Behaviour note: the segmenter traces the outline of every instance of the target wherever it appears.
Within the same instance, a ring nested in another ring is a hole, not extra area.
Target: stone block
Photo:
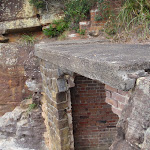
[[[58,91],[60,92],[64,92],[68,90],[66,80],[62,78],[59,78],[57,81]]]
[[[67,119],[67,117],[66,110],[59,110],[55,112],[54,115],[54,117],[55,115],[58,120]]]
[[[67,93],[65,92],[60,92],[62,93],[57,93],[56,96],[56,102],[59,103],[66,101],[67,101]]]
[[[60,92],[57,90],[59,90],[58,86],[58,82],[57,79],[53,78],[52,80],[51,78],[52,85],[51,85],[53,90],[56,92]]]
[[[68,120],[67,119],[65,120],[59,120],[55,118],[53,119],[55,120],[53,120],[56,127],[56,128],[61,129],[68,127]]]

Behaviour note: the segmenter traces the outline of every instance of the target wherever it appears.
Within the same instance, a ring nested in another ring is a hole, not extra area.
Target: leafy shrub
[[[77,31],[79,27],[79,22],[84,19],[86,19],[89,13],[92,6],[94,6],[97,0],[69,0],[65,5],[65,9],[64,11],[65,15],[65,19],[68,23],[69,21],[70,26],[68,26],[72,29]]]
[[[82,30],[78,29],[77,32],[81,35],[85,35],[86,31],[85,29],[80,29]]]
[[[68,23],[66,22],[62,19],[58,20],[53,21],[52,25],[51,23],[48,29],[44,29],[43,31],[46,36],[48,36],[52,38],[52,37],[56,37],[62,34],[68,27]]]
[[[104,27],[104,32],[111,36],[115,35],[117,32],[117,26],[115,22],[113,21],[107,21]]]
[[[111,3],[107,0],[98,0],[98,8],[99,12],[98,15],[95,16],[95,20],[98,21],[105,20],[103,19],[108,19],[111,13],[110,4]]]
[[[29,3],[35,6],[37,9],[44,8],[46,4],[45,3],[43,0],[29,0]]]

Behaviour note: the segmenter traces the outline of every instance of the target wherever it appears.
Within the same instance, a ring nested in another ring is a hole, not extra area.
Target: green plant
[[[96,15],[95,17],[95,21],[100,21],[104,19],[101,15]]]
[[[67,30],[63,32],[58,38],[58,40],[65,40],[66,39],[68,34],[69,34],[69,30],[68,32]]]
[[[147,33],[149,33],[150,17],[150,4],[149,0],[126,0],[118,16],[118,20],[119,22],[118,27],[125,29],[126,31],[128,30],[132,30],[133,28],[137,28],[139,31],[139,27],[140,28],[144,30],[140,30],[146,34]]]
[[[29,105],[27,112],[29,112],[36,108],[38,106],[34,103],[33,103]]]
[[[53,38],[51,37],[56,37],[62,34],[68,27],[68,23],[62,19],[58,20],[53,21],[52,25],[51,23],[48,29],[44,29],[43,31],[45,35],[50,37]]]
[[[86,31],[85,29],[80,29],[82,30],[78,29],[77,32],[81,35],[85,35]]]
[[[99,13],[95,16],[95,20],[98,21],[105,20],[103,19],[108,19],[112,12],[110,6],[110,2],[107,0],[98,0],[98,7]]]
[[[104,32],[111,36],[115,35],[117,33],[117,29],[116,24],[115,24],[111,22],[107,22],[104,29]],[[110,23],[110,24],[109,25],[109,23]]]
[[[79,22],[84,19],[86,19],[92,6],[94,6],[97,0],[69,0],[65,3],[65,7],[64,12],[65,16],[64,19],[57,20],[53,21],[50,25],[48,29],[44,29],[43,31],[46,36],[53,37],[57,37],[61,35],[65,30],[69,28],[69,29],[77,31],[79,28]],[[85,33],[85,31],[81,31],[81,33],[79,34],[84,35]],[[65,38],[64,34],[63,36],[59,37],[61,40],[61,38]]]
[[[35,39],[34,36],[30,35],[28,35],[24,34],[23,36],[22,34],[22,41],[26,44],[31,44],[31,45],[35,43]]]
[[[69,0],[65,5],[65,11],[64,9],[65,16],[64,20],[65,19],[69,24],[70,29],[72,29],[76,31],[79,29],[79,22],[84,19],[86,19],[89,14],[89,12],[92,7],[93,6],[94,6],[97,0]]]
[[[29,3],[35,6],[37,9],[44,8],[46,4],[44,0],[29,0]]]
[[[118,31],[117,24],[117,20],[116,16],[112,13],[109,17],[109,18],[105,24],[104,27],[104,32],[108,34],[110,36],[114,36]]]

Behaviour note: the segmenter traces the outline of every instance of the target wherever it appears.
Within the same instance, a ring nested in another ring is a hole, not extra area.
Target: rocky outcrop
[[[116,140],[113,145],[112,144],[111,150],[150,150],[150,108],[150,77],[142,77],[137,80],[136,87],[131,98],[130,99],[128,104],[124,110],[123,109],[122,115],[119,121],[117,126],[118,130],[118,135]]]
[[[46,148],[44,143],[44,139],[42,135],[44,134],[45,128],[44,121],[41,115],[41,109],[40,107],[35,109],[29,109],[30,105],[32,105],[31,102],[32,101],[28,99],[28,100],[22,102],[21,106],[16,107],[12,112],[4,113],[6,114],[1,117],[0,118],[0,149],[5,150],[9,150],[7,149],[13,150],[17,150],[15,149],[22,150],[28,150],[32,149],[39,150],[46,150]]]
[[[38,64],[37,59],[34,57],[33,46],[23,45],[16,43],[11,43],[9,44],[0,44],[0,116],[2,115],[6,112],[11,111],[18,105],[19,105],[21,101],[27,97],[31,96],[33,92],[29,91],[28,88],[25,83],[27,79],[31,78],[31,79],[35,80],[36,79],[40,79]]]
[[[31,29],[37,27],[44,25],[48,23],[51,23],[53,19],[59,18],[59,14],[61,13],[60,6],[61,6],[60,3],[56,2],[54,3],[50,3],[48,6],[49,9],[47,10],[37,10],[34,6],[29,3],[29,0],[13,0],[15,1],[9,0],[1,0],[0,3],[0,34],[4,34],[8,32],[12,32],[29,28]]]

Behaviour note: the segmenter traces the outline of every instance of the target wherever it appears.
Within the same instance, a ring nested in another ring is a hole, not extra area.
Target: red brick
[[[129,92],[124,91],[120,90],[118,90],[118,93],[124,96],[129,96]]]
[[[113,107],[112,106],[112,111],[120,117],[121,115],[121,110],[117,108]]]
[[[126,105],[122,103],[118,102],[118,108],[122,110],[124,109]]]
[[[109,98],[111,97],[111,92],[110,91],[106,91],[106,97]]]
[[[71,96],[72,100],[72,110],[74,133],[75,145],[76,149],[84,148],[87,147],[92,148],[104,143],[107,144],[107,140],[106,142],[105,139],[108,133],[112,133],[110,129],[108,130],[107,126],[115,126],[117,122],[118,118],[116,114],[113,113],[110,105],[105,102],[106,94],[105,88],[104,84],[92,80],[81,76],[77,76],[75,79],[75,86],[73,92]],[[117,101],[111,100],[114,102],[110,103],[117,107]],[[107,91],[107,96],[111,96],[110,91]],[[97,139],[101,140],[101,143],[97,142]],[[84,87],[83,91],[80,89]]]
[[[118,101],[123,102],[121,103],[126,103],[126,97],[123,96],[118,93],[114,92],[113,91],[112,96],[111,98]]]
[[[113,106],[118,107],[118,102],[117,101],[110,98],[107,98],[107,96],[105,101],[107,101],[105,102]]]
[[[109,91],[115,92],[119,91],[117,89],[112,87],[108,85],[105,85],[105,89]]]

